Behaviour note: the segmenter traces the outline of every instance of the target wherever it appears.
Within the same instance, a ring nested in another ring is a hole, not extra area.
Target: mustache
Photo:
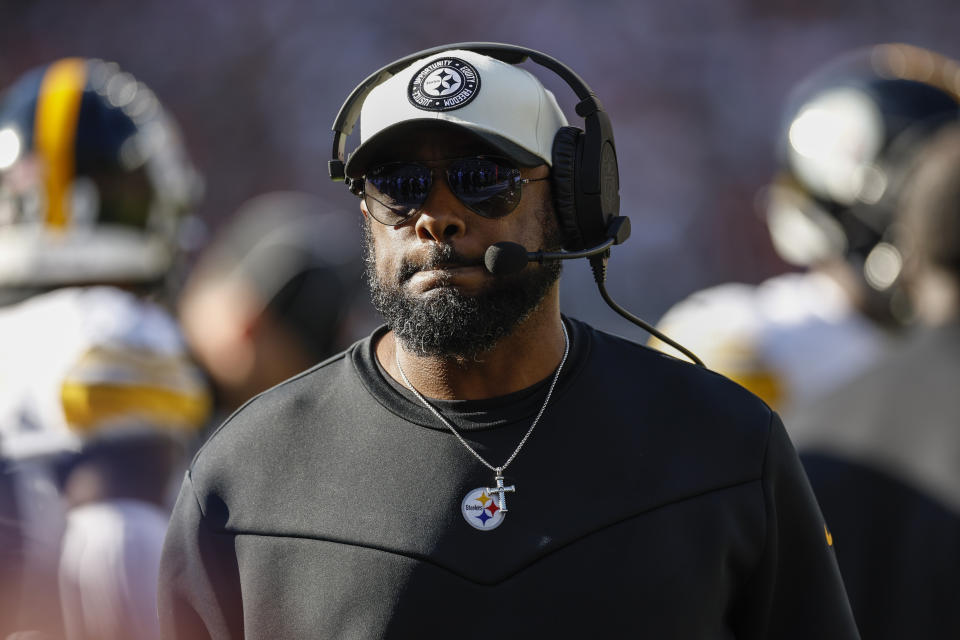
[[[403,283],[419,272],[426,270],[434,270],[444,268],[483,266],[483,261],[482,257],[471,258],[460,253],[451,245],[436,245],[424,259],[418,260],[404,259],[398,271],[398,282]]]

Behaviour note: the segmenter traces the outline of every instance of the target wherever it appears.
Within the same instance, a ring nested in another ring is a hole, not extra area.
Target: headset
[[[528,252],[521,245],[507,242],[496,243],[486,251],[485,264],[490,273],[503,274],[521,270],[527,263],[578,258],[589,258],[598,287],[605,302],[620,315],[677,349],[698,365],[704,366],[697,356],[653,327],[616,304],[609,296],[604,285],[609,247],[624,242],[630,235],[629,219],[620,215],[619,174],[612,124],[598,97],[579,75],[563,63],[539,51],[514,45],[486,42],[463,42],[429,48],[398,59],[370,75],[351,92],[338,112],[332,127],[334,133],[331,159],[328,164],[330,179],[345,182],[356,193],[346,174],[346,140],[356,125],[365,99],[373,89],[418,60],[454,49],[467,50],[515,65],[529,60],[554,72],[573,90],[579,100],[574,110],[584,121],[584,128],[562,126],[555,135],[552,146],[551,183],[554,207],[563,239],[563,252]]]
[[[345,181],[345,145],[359,118],[363,102],[374,88],[417,60],[454,49],[468,50],[511,64],[518,64],[528,59],[554,72],[568,84],[580,100],[576,106],[576,113],[585,119],[584,129],[570,126],[562,127],[556,134],[553,142],[551,179],[555,210],[563,237],[563,247],[572,252],[604,242],[611,221],[618,216],[620,205],[618,168],[613,132],[609,116],[592,90],[574,71],[559,61],[543,53],[527,48],[502,43],[466,42],[439,46],[414,53],[390,63],[368,77],[356,87],[343,104],[333,124],[334,138],[329,170],[331,180]]]

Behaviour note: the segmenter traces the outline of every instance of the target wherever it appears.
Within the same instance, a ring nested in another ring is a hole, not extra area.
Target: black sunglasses
[[[411,219],[422,207],[428,198],[433,182],[433,165],[444,165],[447,184],[458,200],[474,213],[486,218],[499,218],[507,215],[515,209],[521,200],[523,185],[548,178],[522,178],[518,167],[505,158],[489,156],[475,156],[432,162],[393,162],[375,166],[364,175],[362,195],[372,218],[383,224],[394,226]]]

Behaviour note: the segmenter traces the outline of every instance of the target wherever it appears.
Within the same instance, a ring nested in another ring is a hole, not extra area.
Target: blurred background
[[[691,291],[729,280],[754,283],[787,268],[775,254],[754,201],[774,170],[774,147],[780,113],[791,87],[808,73],[843,51],[880,41],[903,41],[960,57],[955,27],[960,19],[960,4],[949,0],[924,0],[908,3],[889,0],[716,0],[709,2],[646,3],[629,1],[529,0],[525,2],[448,0],[305,2],[290,0],[167,0],[163,2],[0,0],[0,87],[30,68],[64,55],[110,58],[154,89],[180,123],[188,149],[205,178],[205,197],[198,213],[206,229],[193,238],[199,248],[245,200],[265,191],[295,189],[317,195],[339,216],[358,217],[357,202],[344,187],[326,179],[333,117],[352,88],[375,69],[413,51],[448,42],[479,40],[509,42],[540,50],[566,62],[590,84],[612,116],[621,170],[622,212],[633,220],[633,238],[615,251],[610,263],[609,291],[623,306],[651,321]],[[586,262],[567,265],[562,293],[565,312],[613,332],[646,340],[646,336],[610,311],[598,297]],[[530,66],[557,95],[574,125],[571,91],[546,70]]]

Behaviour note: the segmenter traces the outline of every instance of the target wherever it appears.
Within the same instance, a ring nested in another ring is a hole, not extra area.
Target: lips
[[[410,276],[408,283],[411,287],[421,290],[427,290],[444,287],[476,286],[482,284],[487,276],[486,272],[480,265],[465,265],[461,264],[453,265],[446,264],[434,266],[418,270]]]
[[[401,265],[398,278],[400,282],[404,282],[420,273],[454,274],[461,271],[476,268],[483,268],[483,263],[480,259],[472,260],[464,257],[456,256],[455,260],[445,260],[439,259],[429,260],[424,263],[418,264],[410,261],[406,261]]]

